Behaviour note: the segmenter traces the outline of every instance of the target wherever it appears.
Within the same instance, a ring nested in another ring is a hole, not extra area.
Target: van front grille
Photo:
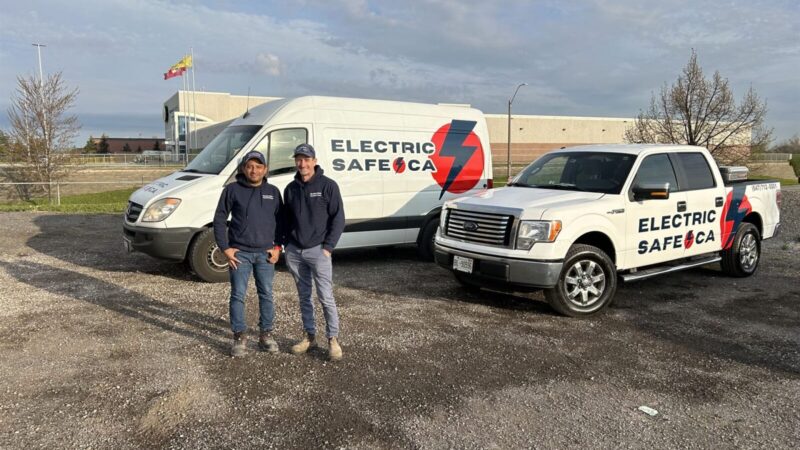
[[[487,245],[507,247],[510,245],[511,231],[513,223],[513,216],[456,209],[450,209],[447,214],[445,232],[447,236],[467,242]]]
[[[135,223],[142,211],[143,207],[142,205],[129,201],[128,206],[126,210],[125,217],[126,221],[130,223]]]

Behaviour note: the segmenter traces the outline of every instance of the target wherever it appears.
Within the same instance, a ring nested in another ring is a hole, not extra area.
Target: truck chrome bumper
[[[435,251],[435,261],[441,266],[453,272],[453,255],[471,258],[473,262],[473,273],[457,272],[469,277],[475,283],[488,285],[500,283],[529,288],[550,288],[556,285],[563,266],[563,261],[527,260],[495,256],[460,250],[436,242]]]

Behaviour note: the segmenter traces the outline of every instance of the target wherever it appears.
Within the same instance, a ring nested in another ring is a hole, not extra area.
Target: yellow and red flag
[[[164,75],[164,80],[166,80],[174,77],[181,76],[185,73],[187,69],[192,67],[192,55],[185,55],[179,62],[172,66],[170,68]]]

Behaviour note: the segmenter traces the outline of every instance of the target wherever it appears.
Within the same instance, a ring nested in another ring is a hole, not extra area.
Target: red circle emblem
[[[480,138],[473,132],[476,122],[472,121],[454,120],[450,123],[444,125],[437,130],[432,138],[436,151],[429,157],[437,170],[431,174],[442,190],[440,197],[446,192],[459,194],[470,190],[480,181],[484,166],[484,154]]]
[[[397,157],[393,162],[393,168],[396,173],[402,173],[404,172],[406,168],[406,164],[403,157]]]

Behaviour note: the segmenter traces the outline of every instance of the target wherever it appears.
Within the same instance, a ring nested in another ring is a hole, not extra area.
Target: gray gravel
[[[0,213],[0,361],[0,448],[47,447],[110,448],[168,447],[173,448],[520,448],[612,447],[617,448],[796,448],[800,440],[800,316],[797,259],[800,248],[800,190],[784,190],[782,236],[763,243],[764,258],[756,276],[746,279],[725,278],[714,266],[621,286],[614,306],[604,314],[583,321],[555,316],[539,294],[472,293],[461,289],[446,270],[417,260],[412,249],[342,251],[335,253],[335,292],[340,307],[344,361],[327,363],[324,348],[299,358],[286,352],[301,330],[293,283],[282,266],[276,276],[277,336],[282,352],[274,356],[253,350],[244,360],[228,358],[227,285],[196,282],[181,266],[122,251],[119,216]],[[252,284],[248,299],[248,323],[256,325],[256,300]],[[659,411],[654,417],[637,409],[642,405]]]

